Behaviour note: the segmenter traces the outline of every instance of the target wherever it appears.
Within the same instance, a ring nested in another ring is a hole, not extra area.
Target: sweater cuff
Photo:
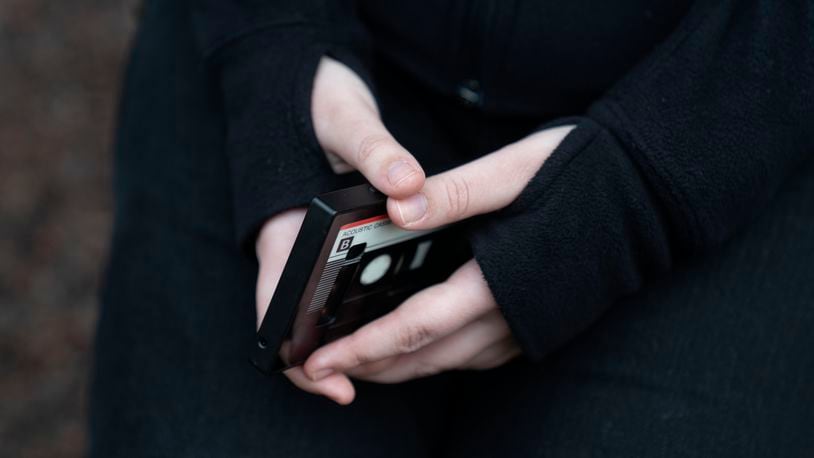
[[[671,263],[665,229],[660,213],[636,167],[615,137],[590,119],[581,117],[576,128],[569,133],[514,203],[489,218],[471,234],[473,253],[515,337],[530,360],[537,361],[587,328],[620,296],[631,293],[640,287],[644,272],[665,270]],[[564,122],[549,125],[573,123],[576,119],[571,118]]]
[[[348,45],[331,43],[322,31],[301,25],[290,26],[259,32],[242,38],[218,52],[216,62],[222,90],[227,126],[227,153],[231,171],[237,241],[248,255],[254,256],[254,241],[262,225],[273,215],[290,208],[307,205],[315,195],[358,181],[358,177],[340,176],[333,173],[316,138],[311,121],[311,96],[315,72],[323,55],[331,55],[341,59],[369,83],[370,79],[359,56]]]

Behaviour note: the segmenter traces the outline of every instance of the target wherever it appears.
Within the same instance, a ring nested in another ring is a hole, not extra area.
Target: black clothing
[[[588,102],[595,99],[573,134],[543,168],[516,204],[490,219],[488,228],[476,230],[472,239],[475,257],[526,355],[537,360],[590,325],[618,297],[638,290],[647,276],[667,270],[676,258],[720,244],[761,209],[794,167],[814,150],[814,20],[810,1],[699,1],[681,18],[683,3],[580,4],[539,6],[538,2],[445,2],[430,8],[415,2],[361,2],[361,10],[380,52],[374,56],[408,72],[440,96],[454,94],[456,81],[473,74],[478,87],[468,87],[484,116],[528,117],[541,122],[556,116],[582,114]],[[334,52],[339,59],[355,55],[354,22],[349,12],[337,11],[338,2],[270,2],[197,0],[196,21],[201,47],[223,83],[238,230],[248,248],[259,225],[284,207],[306,203],[314,194],[336,185],[309,127],[311,77],[322,54]],[[367,76],[358,59],[351,59],[352,66]],[[414,151],[420,162],[430,151]]]
[[[548,456],[807,456],[814,448],[810,435],[814,337],[806,331],[814,322],[814,164],[812,160],[814,9],[809,2],[698,2],[689,9],[632,2],[605,7],[579,3],[540,5],[522,2],[433,2],[433,6],[362,4],[358,17],[317,2],[192,1],[147,3],[125,85],[116,161],[116,223],[100,318],[92,411],[93,456],[316,456],[327,452],[332,456],[493,456],[499,453]],[[540,126],[575,120],[578,124],[513,206],[480,220],[471,233],[475,256],[528,359],[482,374],[454,373],[396,386],[361,385],[358,402],[344,410],[292,388],[284,379],[260,377],[245,360],[253,338],[255,262],[233,243],[235,233],[245,249],[266,218],[347,180],[331,175],[311,129],[308,108],[313,71],[324,52],[346,62],[374,86],[385,124],[431,173],[518,140]]]

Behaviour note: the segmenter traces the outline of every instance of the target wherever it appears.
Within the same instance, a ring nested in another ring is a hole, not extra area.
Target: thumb
[[[425,175],[419,163],[390,133],[381,121],[373,96],[362,79],[346,66],[325,56],[317,69],[312,96],[312,117],[315,132],[321,147],[326,151],[335,171],[339,172],[343,162],[348,166],[361,172],[372,185],[386,195],[399,198],[414,194],[423,187]]]
[[[567,134],[573,129],[574,125],[566,125],[538,132],[469,163],[428,178],[422,191],[405,200],[388,199],[388,212],[393,222],[404,228],[415,230],[435,228],[474,216],[498,210],[514,201]]]

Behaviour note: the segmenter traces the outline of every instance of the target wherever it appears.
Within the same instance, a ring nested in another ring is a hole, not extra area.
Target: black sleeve
[[[472,234],[474,254],[509,324],[528,357],[536,361],[586,328],[620,297],[634,292],[654,273],[667,271],[676,259],[700,253],[725,240],[760,211],[796,165],[814,153],[814,3],[808,0],[698,1],[675,32],[604,97],[594,103],[544,165],[518,199]]]
[[[227,125],[227,150],[234,198],[236,237],[245,250],[253,256],[256,233],[268,218],[286,209],[307,204],[313,196],[339,186],[341,178],[333,174],[319,146],[311,124],[310,101],[314,75],[321,56],[329,55],[345,63],[370,84],[363,62],[365,53],[363,29],[354,18],[352,4],[346,1],[316,0],[187,0],[191,2],[194,32],[207,68],[220,82]]]

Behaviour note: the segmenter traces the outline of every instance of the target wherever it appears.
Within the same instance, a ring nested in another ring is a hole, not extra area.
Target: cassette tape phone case
[[[399,228],[387,217],[385,196],[366,184],[319,195],[311,202],[275,292],[259,329],[250,360],[260,371],[269,374],[303,363],[312,352],[322,345],[351,333],[361,326],[391,311],[412,294],[430,285],[444,281],[453,271],[471,257],[469,246],[457,225],[432,230],[410,231]]]

